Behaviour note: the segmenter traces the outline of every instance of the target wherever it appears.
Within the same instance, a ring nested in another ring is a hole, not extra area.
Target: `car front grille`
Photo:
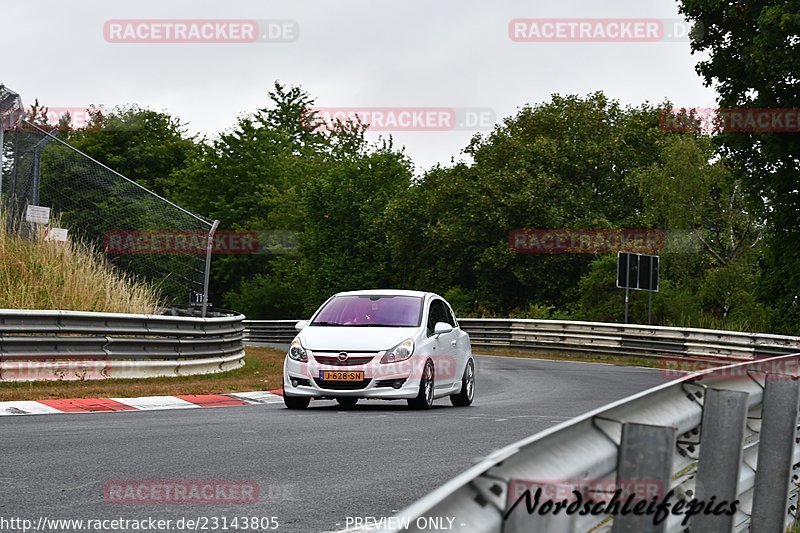
[[[332,366],[353,366],[366,365],[374,359],[375,355],[367,356],[351,356],[343,361],[339,360],[338,356],[325,356],[313,355],[314,359],[320,364]]]
[[[335,381],[323,380],[316,378],[313,379],[320,388],[331,390],[357,390],[366,388],[371,381],[371,379],[367,379],[360,381]]]

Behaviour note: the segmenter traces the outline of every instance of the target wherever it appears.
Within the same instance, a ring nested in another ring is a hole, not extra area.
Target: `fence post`
[[[211,228],[209,232],[206,253],[206,257],[204,277],[203,299],[202,312],[202,317],[206,318],[208,303],[208,295],[211,257],[214,243],[214,236],[219,224],[219,220],[214,220]]]
[[[3,205],[2,199],[3,197],[2,193],[3,177],[4,155],[5,150],[4,147],[4,134],[5,130],[4,119],[0,115],[0,213],[2,213]]]
[[[57,129],[55,129],[42,139],[34,148],[33,174],[32,187],[32,205],[40,205],[41,172],[41,153],[44,147],[45,147],[50,143],[51,139],[56,137],[59,133]]]
[[[698,501],[708,504],[713,497],[718,504],[724,502],[730,504],[738,499],[738,483],[743,451],[742,447],[748,407],[749,393],[735,390],[707,389],[704,402],[700,436],[701,440],[694,498]],[[730,532],[733,528],[734,516],[699,513],[692,518],[692,531]]]
[[[754,488],[751,528],[751,533],[782,532],[787,518],[786,508],[789,496],[789,485],[791,480],[797,425],[798,406],[800,393],[797,381],[786,375],[767,374],[766,385],[763,403],[761,428]]]
[[[635,496],[632,502],[631,508],[639,501],[648,501],[657,495],[659,502],[669,490],[672,473],[672,463],[675,450],[676,434],[675,428],[632,423],[625,423],[622,427],[622,435],[619,452],[616,484],[615,489],[622,491],[619,500],[622,504],[631,494]],[[613,521],[612,533],[664,532],[667,524],[666,517],[659,524],[655,524],[654,517],[646,514],[625,514],[621,513],[616,515]]]

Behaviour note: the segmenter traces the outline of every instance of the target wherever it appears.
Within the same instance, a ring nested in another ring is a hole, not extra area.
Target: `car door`
[[[449,323],[452,327],[454,322],[444,301],[439,298],[433,298],[429,304],[426,334],[430,343],[430,347],[435,370],[435,389],[447,389],[452,387],[458,367],[457,346],[457,334],[455,330],[447,333],[438,335],[434,333],[435,324],[439,322]]]
[[[466,365],[468,360],[471,355],[471,351],[469,339],[469,335],[461,329],[459,324],[451,307],[445,302],[448,315],[450,319],[450,324],[454,326],[453,334],[455,343],[454,350],[454,354],[456,361],[454,377],[454,381],[460,380],[463,376]]]

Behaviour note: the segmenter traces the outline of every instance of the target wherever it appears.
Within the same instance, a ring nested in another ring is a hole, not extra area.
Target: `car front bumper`
[[[369,363],[357,365],[323,364],[316,360],[313,353],[307,362],[301,362],[285,357],[283,376],[284,394],[291,396],[313,397],[322,398],[350,397],[384,399],[411,399],[419,394],[421,373],[424,366],[424,359],[413,356],[408,360],[395,363],[382,364],[377,352]],[[364,372],[364,381],[352,382],[322,381],[320,375],[321,371],[350,372]]]

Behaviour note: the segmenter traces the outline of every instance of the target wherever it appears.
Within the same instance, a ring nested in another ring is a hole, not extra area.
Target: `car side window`
[[[454,314],[451,308],[447,305],[445,305],[445,314],[447,318],[446,322],[448,323],[454,328],[458,327],[458,324]]]
[[[427,336],[432,336],[434,333],[435,324],[439,322],[446,322],[445,315],[446,317],[446,312],[445,307],[441,300],[436,299],[430,302],[427,326]]]

